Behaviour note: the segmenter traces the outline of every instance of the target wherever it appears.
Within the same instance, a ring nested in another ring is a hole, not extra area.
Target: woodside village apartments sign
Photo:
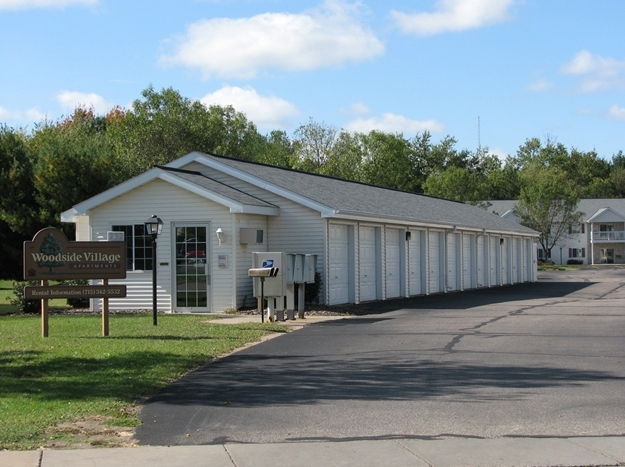
[[[70,242],[62,231],[55,228],[49,227],[41,230],[29,241],[23,243],[24,280],[40,280],[42,285],[25,287],[24,292],[25,299],[42,299],[42,337],[48,337],[48,298],[103,298],[102,317],[102,330],[104,337],[109,335],[108,298],[126,297],[126,285],[108,285],[108,279],[122,279],[126,277],[126,246],[124,241],[106,242]],[[49,280],[68,280],[92,279],[102,279],[102,285],[77,286],[48,285]]]

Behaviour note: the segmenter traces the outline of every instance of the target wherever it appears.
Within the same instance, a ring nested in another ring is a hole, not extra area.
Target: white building
[[[538,244],[538,258],[550,260],[557,264],[577,263],[582,264],[625,264],[625,199],[581,199],[577,210],[583,213],[583,222],[578,225],[569,226],[568,235],[563,238],[552,248],[550,259]],[[488,211],[498,214],[504,218],[519,222],[514,211],[517,201],[512,199],[504,201],[489,201],[490,205]]]
[[[123,231],[128,248],[127,298],[110,300],[111,309],[151,308],[152,266],[158,267],[158,308],[170,312],[218,312],[229,308],[255,305],[248,269],[252,267],[252,251],[317,254],[317,270],[321,278],[320,302],[332,305],[456,291],[532,281],[536,281],[536,232],[476,207],[461,203],[209,154],[191,153],[162,167],[155,168],[77,205],[62,214],[62,221],[76,223],[77,241],[106,240],[109,231]],[[144,222],[154,213],[164,220],[164,230],[158,239],[157,261],[151,262],[151,239],[145,235]]]

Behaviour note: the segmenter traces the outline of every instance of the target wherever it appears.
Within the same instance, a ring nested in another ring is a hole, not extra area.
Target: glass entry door
[[[200,312],[210,311],[210,258],[207,233],[209,232],[208,224],[196,225],[176,224],[174,228],[175,234],[175,251],[176,261],[175,286],[175,311]]]

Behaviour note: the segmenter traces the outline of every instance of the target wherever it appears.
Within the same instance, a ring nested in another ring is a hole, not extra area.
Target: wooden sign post
[[[50,227],[39,231],[30,242],[24,242],[23,256],[24,262],[24,280],[41,280],[41,287],[25,287],[24,294],[26,299],[41,299],[42,337],[49,337],[48,312],[48,299],[53,298],[103,298],[102,317],[102,336],[109,336],[109,297],[126,297],[126,286],[120,285],[109,286],[108,279],[122,279],[126,277],[126,246],[124,241],[106,242],[70,242],[61,230]],[[49,286],[49,280],[66,280],[98,279],[103,280],[102,286]]]

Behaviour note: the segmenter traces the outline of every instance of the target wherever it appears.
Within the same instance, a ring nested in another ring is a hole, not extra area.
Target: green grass
[[[10,300],[14,298],[13,289],[13,283],[17,281],[5,280],[0,280],[0,316],[18,313],[17,306],[11,305]],[[54,299],[49,301],[49,307],[54,308],[68,308],[66,299]]]
[[[50,317],[50,338],[40,337],[40,318],[36,316],[5,316],[0,318],[0,449],[31,449],[47,444],[46,430],[60,422],[72,421],[91,416],[109,417],[115,425],[136,426],[138,421],[132,409],[142,397],[147,396],[196,367],[247,343],[256,341],[269,332],[284,331],[283,325],[254,323],[235,325],[215,325],[202,316],[159,316],[158,327],[152,326],[152,315],[139,315],[112,315],[110,321],[110,337],[101,337],[101,321],[99,316],[93,315],[74,316],[58,315]]]

